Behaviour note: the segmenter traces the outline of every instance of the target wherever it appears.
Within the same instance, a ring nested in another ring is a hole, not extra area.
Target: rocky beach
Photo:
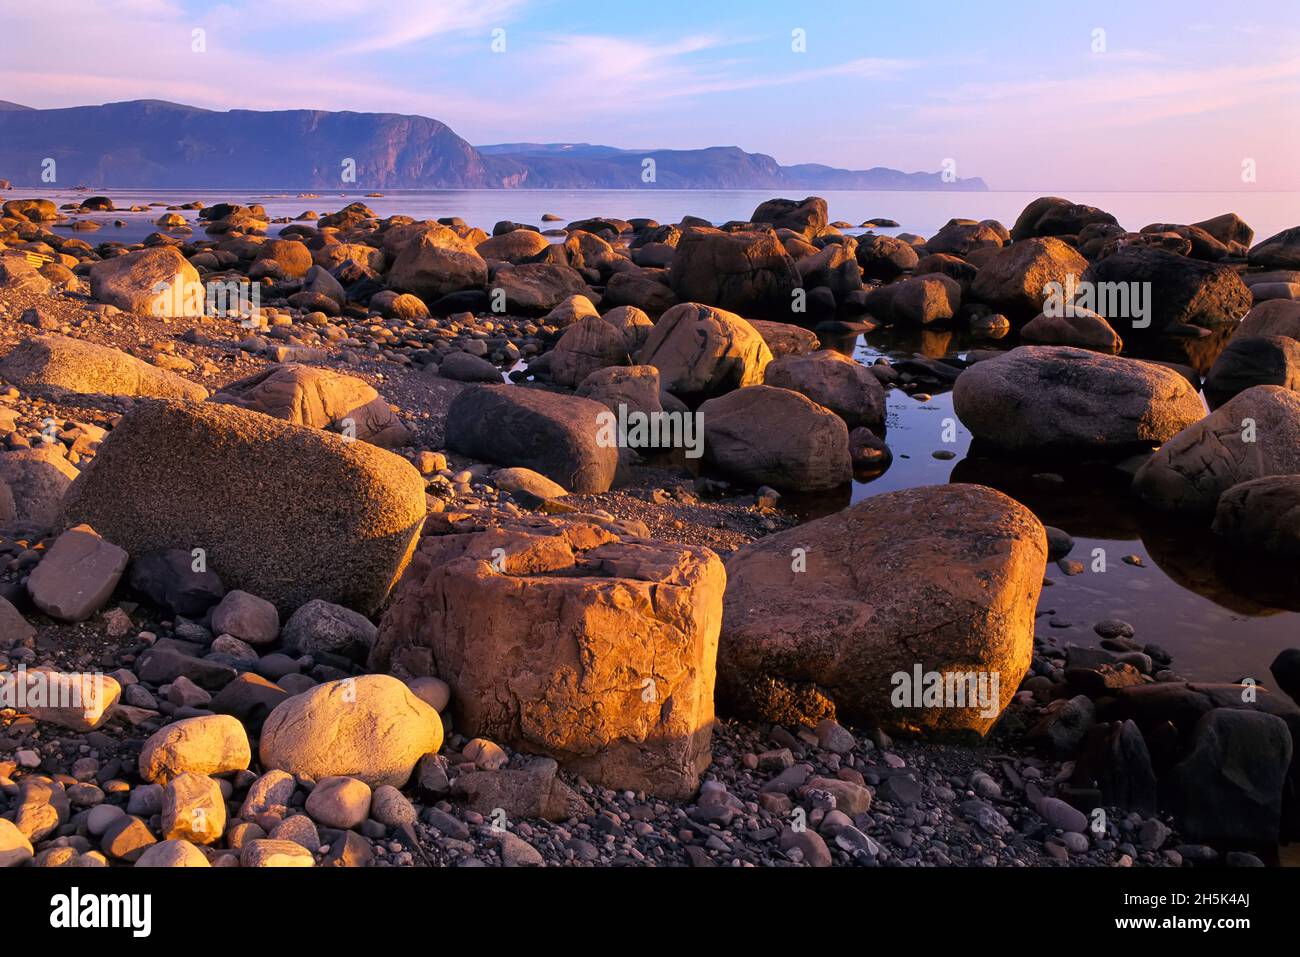
[[[376,214],[359,193],[338,204],[306,194],[300,216],[272,217],[258,204],[159,201],[119,210],[111,192],[62,203],[11,188],[0,213],[0,867],[560,866],[827,867],[1259,867],[1290,863],[1300,827],[1300,638],[1257,667],[1184,674],[1173,635],[1109,615],[1069,621],[1053,591],[1142,572],[1141,556],[1081,545],[1049,520],[1083,468],[1114,489],[1132,514],[1201,540],[1214,564],[1249,569],[1261,617],[1300,606],[1300,225],[1263,238],[1231,211],[1197,223],[1121,223],[1106,210],[1044,195],[1009,223],[955,218],[927,237],[887,219],[847,223],[819,196],[762,201],[745,221],[591,218],[485,223]],[[971,452],[948,481],[871,490],[905,456],[952,461],[959,431]],[[893,410],[938,399],[953,410],[904,447]],[[142,243],[113,240],[126,215],[154,223]],[[922,345],[864,355],[874,336]]]

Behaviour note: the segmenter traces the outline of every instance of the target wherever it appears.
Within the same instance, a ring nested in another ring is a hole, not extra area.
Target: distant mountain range
[[[39,187],[43,160],[56,160],[58,185],[127,188],[277,189],[351,186],[364,189],[439,188],[640,188],[698,189],[765,188],[896,190],[919,189],[986,190],[979,177],[945,182],[939,173],[906,173],[892,169],[845,170],[816,164],[782,166],[771,157],[731,147],[629,150],[597,145],[516,143],[474,147],[438,120],[412,115],[301,110],[277,111],[215,111],[155,100],[139,100],[105,105],[39,110],[0,100],[0,176],[20,187]],[[342,179],[347,161],[355,165],[355,180]],[[653,181],[645,181],[646,160],[653,160]]]

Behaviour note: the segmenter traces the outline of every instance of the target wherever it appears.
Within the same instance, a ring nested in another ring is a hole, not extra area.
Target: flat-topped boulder
[[[102,444],[95,459],[65,496],[65,519],[69,524],[86,523],[133,555],[168,548],[203,549],[208,566],[216,570],[226,586],[264,597],[286,614],[315,597],[368,612],[381,603],[408,560],[426,512],[423,480],[409,462],[369,444],[286,423],[259,413],[216,403],[138,402]]]
[[[587,523],[539,523],[425,538],[381,624],[370,667],[441,677],[452,687],[451,704],[457,730],[551,757],[602,786],[676,797],[692,795],[710,758],[715,654],[725,579],[721,561],[707,548],[619,536]]]
[[[205,388],[117,349],[63,336],[40,336],[22,341],[0,361],[0,377],[20,387],[59,394],[103,395],[168,398],[202,401],[209,394]]]
[[[1117,451],[1158,445],[1205,416],[1204,404],[1186,378],[1169,368],[1158,364],[1067,346],[1021,346],[999,357],[976,362],[958,376],[953,395],[956,414],[977,438],[1008,451],[1024,452],[1045,449],[1085,451]]]
[[[911,489],[872,496],[836,514],[761,539],[733,553],[727,561],[727,586],[718,660],[718,698],[731,712],[766,720],[790,720],[783,703],[801,686],[812,685],[833,702],[839,715],[907,729],[988,732],[1013,696],[1032,659],[1035,612],[1047,557],[1046,530],[1028,509],[999,492],[980,486],[955,484]],[[940,674],[938,700],[924,693],[932,674]]]
[[[1234,324],[1251,309],[1252,301],[1250,291],[1236,271],[1229,266],[1194,259],[1148,245],[1131,245],[1122,248],[1089,267],[1082,278],[1100,292],[1105,284],[1117,284],[1130,290],[1129,315],[1106,315],[1120,336],[1161,332],[1191,332]],[[1149,293],[1143,293],[1143,315],[1138,315],[1131,292],[1149,283]]]
[[[297,364],[270,366],[254,375],[223,387],[210,401],[245,408],[299,425],[332,431],[386,448],[410,444],[410,433],[375,389],[363,380],[324,369]]]

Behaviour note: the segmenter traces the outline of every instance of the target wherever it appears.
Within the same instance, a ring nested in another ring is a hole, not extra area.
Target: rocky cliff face
[[[979,179],[943,183],[937,173],[907,173],[881,168],[857,172],[814,165],[783,167],[771,157],[725,146],[693,150],[625,150],[582,144],[511,144],[477,149],[436,119],[398,114],[314,111],[215,111],[152,100],[47,110],[0,102],[0,172],[18,184],[39,185],[47,159],[56,161],[58,185],[89,184],[112,187],[281,189],[296,188],[763,188],[768,187],[874,189],[924,188],[985,189]],[[653,160],[653,179],[645,178],[646,160]]]

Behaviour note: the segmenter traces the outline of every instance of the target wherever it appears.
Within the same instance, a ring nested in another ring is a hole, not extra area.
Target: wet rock
[[[1287,558],[1300,558],[1300,475],[1273,475],[1240,483],[1231,487],[1219,497],[1212,530],[1229,542],[1243,549],[1252,549]]]

